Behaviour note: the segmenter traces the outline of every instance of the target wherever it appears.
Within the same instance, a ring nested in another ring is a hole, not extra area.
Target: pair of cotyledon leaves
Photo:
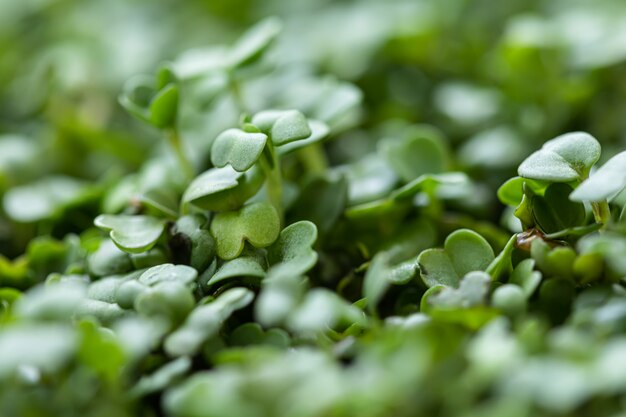
[[[295,222],[281,231],[279,217],[274,207],[267,203],[256,203],[247,205],[236,211],[217,213],[210,226],[210,236],[205,236],[206,231],[198,227],[197,222],[183,222],[178,228],[192,239],[192,265],[196,264],[193,249],[193,245],[200,245],[204,256],[208,257],[213,248],[211,236],[215,239],[217,256],[225,260],[234,260],[241,255],[247,242],[256,248],[268,247],[268,260],[271,265],[281,262],[298,273],[302,273],[310,268],[316,261],[318,254],[311,248],[317,237],[317,229],[313,223],[306,221]],[[130,253],[145,252],[154,246],[162,234],[166,225],[166,221],[147,216],[101,215],[96,220],[96,225],[110,232],[110,237],[120,249]],[[217,275],[222,278],[241,274],[242,267],[245,274],[256,271],[252,276],[264,272],[259,262],[246,258],[240,266],[225,264]],[[189,227],[184,227],[186,223],[190,223]],[[222,271],[225,266],[228,270]]]
[[[224,211],[238,209],[261,188],[264,178],[262,171],[256,164],[267,149],[267,143],[269,139],[280,155],[321,140],[329,133],[325,123],[308,120],[298,110],[274,110],[261,112],[254,116],[244,129],[228,129],[217,137],[212,146],[211,159],[216,168],[210,169],[193,180],[183,195],[183,204],[190,203],[201,208],[214,211]]]
[[[382,252],[373,259],[364,281],[364,295],[368,300],[370,309],[374,309],[389,285],[405,284],[419,273],[422,281],[429,288],[441,286],[452,287],[457,287],[464,276],[473,271],[490,271],[498,269],[500,263],[505,263],[507,259],[496,258],[492,248],[484,238],[474,231],[467,229],[462,229],[454,232],[447,237],[442,248],[432,248],[424,250],[417,256],[398,262],[394,262],[392,252]]]
[[[611,198],[626,187],[626,152],[619,153],[609,160],[590,177],[589,176],[592,167],[600,158],[601,147],[597,140],[587,133],[581,132],[574,132],[559,136],[545,143],[542,148],[529,156],[519,167],[518,172],[521,177],[530,179],[556,183],[567,182],[581,183],[570,195],[570,199],[574,201],[600,201]]]

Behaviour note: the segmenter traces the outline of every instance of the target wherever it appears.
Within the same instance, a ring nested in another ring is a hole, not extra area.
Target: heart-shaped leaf
[[[281,263],[282,268],[287,268],[295,275],[302,275],[314,266],[317,261],[318,257],[317,253],[312,248],[317,238],[317,230],[316,225],[308,221],[300,221],[290,225],[281,231],[277,241],[268,248],[268,260],[271,265]]]
[[[247,170],[259,159],[267,141],[267,136],[262,133],[251,133],[238,129],[228,129],[219,135],[213,143],[211,153],[211,161],[217,167],[223,167],[229,163],[237,172],[243,172]]]
[[[454,287],[458,286],[461,277],[472,271],[484,271],[495,258],[493,250],[487,241],[477,233],[467,229],[462,229],[454,232],[446,238],[443,249],[434,248],[423,251],[418,258],[421,278],[428,287],[442,285]]]
[[[589,201],[596,202],[612,198],[626,187],[626,152],[621,152],[610,159],[591,176],[576,188],[570,196],[570,199],[574,201]]]
[[[173,356],[182,356],[195,354],[201,347],[204,342],[216,334],[220,329],[223,322],[231,316],[233,312],[246,306],[253,300],[254,296],[253,292],[245,288],[232,288],[223,293],[215,300],[207,304],[197,306],[188,316],[184,323],[175,331],[168,336],[164,344],[164,348],[168,355]]]
[[[529,156],[518,168],[518,172],[521,177],[554,182],[567,182],[586,179],[590,169],[598,160],[600,156],[600,145],[594,137],[584,132],[574,132],[559,136],[545,143],[542,148]]]
[[[93,221],[97,227],[110,232],[110,237],[120,249],[130,253],[139,253],[147,251],[154,246],[162,234],[166,224],[165,220],[159,219],[149,216],[139,215],[135,216],[125,215],[100,215]]]
[[[252,118],[251,123],[262,131],[269,135],[274,145],[279,146],[287,144],[291,142],[307,138],[313,133],[305,116],[300,111],[294,110],[269,110],[258,113]]]
[[[217,253],[220,258],[227,260],[236,258],[243,251],[245,240],[255,247],[260,248],[269,246],[278,238],[280,231],[280,218],[275,208],[270,203],[255,203],[247,205],[236,211],[218,213],[211,223],[210,230],[217,243]]]
[[[239,208],[260,189],[263,183],[263,176],[261,172],[254,167],[245,172],[239,172],[227,165],[222,168],[214,168],[205,172],[193,180],[183,195],[182,199],[183,203],[190,203],[201,208],[214,211],[220,211],[235,210]]]

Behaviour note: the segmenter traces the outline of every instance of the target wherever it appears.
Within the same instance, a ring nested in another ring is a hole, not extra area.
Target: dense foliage
[[[382,416],[623,416],[626,403],[626,109],[623,78],[626,70],[626,5],[619,1],[516,0],[503,2],[442,0],[282,1],[125,1],[21,0],[0,4],[0,416],[273,417]]]

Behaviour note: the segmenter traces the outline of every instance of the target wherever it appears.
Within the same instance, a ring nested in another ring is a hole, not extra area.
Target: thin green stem
[[[298,151],[298,157],[308,172],[313,173],[320,174],[326,172],[328,167],[328,163],[327,158],[324,152],[322,145],[318,143],[313,144],[303,148]]]
[[[281,224],[283,223],[282,192],[282,178],[279,158],[270,140],[269,139],[259,161],[261,168],[264,172],[266,177],[266,189],[269,202],[274,206],[278,213],[281,220]]]
[[[238,82],[235,78],[233,73],[229,71],[228,75],[228,79],[229,89],[234,102],[239,112],[239,113],[243,114],[247,113],[247,108],[243,99],[240,86]]]
[[[609,206],[607,201],[606,200],[599,202],[592,202],[591,204],[594,217],[596,222],[605,225],[610,221],[611,215]]]
[[[166,131],[166,135],[171,146],[175,153],[178,160],[179,164],[185,175],[187,179],[191,180],[194,176],[194,171],[193,167],[191,163],[185,154],[183,148],[181,139],[178,131],[175,127]]]

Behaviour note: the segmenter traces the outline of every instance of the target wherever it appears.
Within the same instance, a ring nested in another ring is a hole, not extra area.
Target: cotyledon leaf
[[[574,201],[590,201],[595,202],[609,199],[613,197],[626,187],[626,151],[618,154],[611,158],[603,165],[589,178],[582,182],[570,195],[570,199]]]
[[[259,132],[247,132],[240,129],[228,129],[219,135],[212,144],[211,155],[211,160],[214,165],[221,168],[229,164],[238,172],[243,172],[251,168],[261,155],[267,140],[267,135]]]
[[[224,321],[230,317],[233,312],[246,306],[251,302],[254,297],[253,292],[245,288],[232,288],[223,293],[216,299],[210,303],[197,306],[189,315],[183,324],[166,338],[164,345],[166,353],[171,356],[183,356],[192,355],[198,352],[204,342],[213,336],[216,335]]]
[[[429,287],[443,285],[456,287],[461,277],[472,271],[484,271],[495,258],[493,250],[487,241],[477,233],[468,229],[460,229],[447,236],[442,249],[436,248],[427,249],[420,254],[418,258],[422,280]]]
[[[317,238],[317,227],[312,222],[304,220],[291,224],[281,231],[277,241],[268,248],[268,259],[271,264],[281,263],[284,267],[288,267],[294,275],[301,275],[314,266],[318,258],[317,252],[312,248]]]
[[[598,160],[600,156],[600,145],[594,137],[584,132],[572,132],[557,137],[545,143],[540,150],[533,153],[520,164],[518,172],[521,177],[554,182],[569,182],[586,178],[591,168]]]
[[[210,231],[217,243],[217,253],[220,258],[227,260],[236,258],[243,250],[245,240],[257,248],[261,248],[269,246],[278,238],[280,230],[280,218],[275,208],[269,203],[261,202],[247,205],[237,211],[223,212],[216,215],[211,224]]]
[[[147,251],[155,245],[165,229],[166,221],[154,217],[142,215],[133,216],[129,215],[109,215],[105,214],[99,216],[94,220],[94,224],[105,231],[109,231],[110,237],[119,248],[130,253],[139,253]]]

